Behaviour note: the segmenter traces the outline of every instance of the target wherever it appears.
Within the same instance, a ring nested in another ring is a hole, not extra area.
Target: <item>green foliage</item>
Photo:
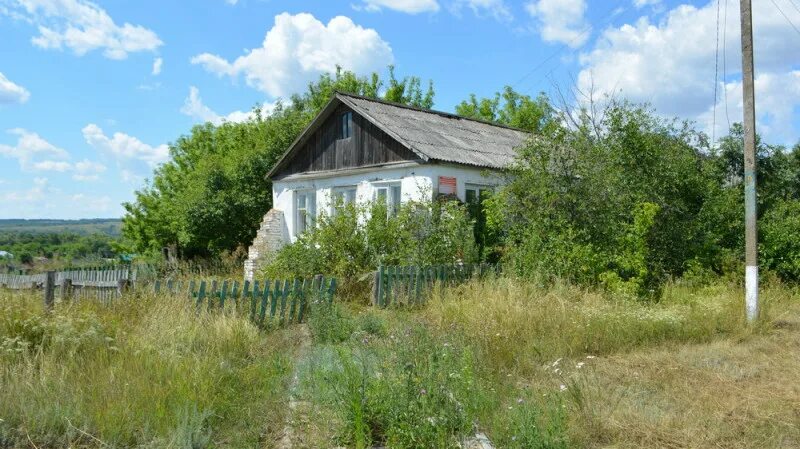
[[[336,356],[332,363],[316,365],[301,379],[305,389],[317,400],[334,409],[342,424],[338,434],[339,442],[349,447],[366,448],[376,445],[397,448],[456,448],[460,440],[471,432],[474,421],[483,407],[489,404],[476,371],[475,360],[470,351],[433,335],[420,326],[408,328],[402,336],[391,336],[387,339],[373,339],[367,336],[336,348]]]
[[[350,204],[336,207],[336,213],[332,215],[322,213],[318,219],[316,227],[301,235],[295,243],[283,247],[269,265],[265,267],[263,275],[269,278],[302,277],[320,273],[337,277],[342,283],[342,291],[346,294],[356,289],[365,274],[375,270],[378,265],[414,265],[451,264],[460,261],[471,263],[478,258],[473,232],[473,224],[465,207],[453,201],[433,201],[429,202],[409,202],[402,205],[396,213],[388,215],[385,204]]]
[[[567,431],[567,415],[562,402],[557,395],[548,396],[545,394],[543,398],[530,397],[520,398],[514,404],[507,406],[506,411],[497,418],[498,423],[495,443],[504,448],[513,449],[565,449],[570,448]]]
[[[368,77],[358,77],[354,73],[337,69],[335,74],[324,74],[301,95],[294,95],[287,101],[279,101],[270,115],[262,116],[256,105],[254,118],[244,123],[226,123],[216,126],[210,123],[195,126],[188,135],[181,137],[170,145],[170,160],[157,169],[151,182],[136,193],[135,201],[125,204],[126,214],[122,225],[128,251],[140,253],[157,253],[164,247],[175,245],[182,257],[209,256],[240,250],[249,245],[256,233],[260,220],[272,205],[271,182],[264,177],[294,140],[337,90],[376,98],[384,82],[375,73]],[[386,94],[387,99],[424,107],[432,106],[434,93],[431,85],[426,93],[421,92],[419,78],[408,77],[399,82],[391,69],[389,84]]]
[[[319,344],[330,343],[339,343],[348,340],[355,328],[353,320],[342,307],[335,303],[329,303],[321,302],[312,306],[308,321],[309,328],[314,342]]]
[[[11,231],[0,231],[0,248],[13,254],[20,263],[27,264],[32,262],[34,256],[38,256],[68,260],[75,260],[113,258],[115,253],[112,247],[115,239],[107,234],[80,234],[69,232],[51,233]]]
[[[45,313],[39,296],[0,293],[0,439],[6,447],[148,447],[171,448],[216,447],[255,447],[265,438],[276,439],[284,420],[282,400],[288,381],[291,340],[282,340],[278,335],[261,333],[242,315],[200,313],[182,296],[141,296],[108,304],[91,301],[57,305],[53,311]]]
[[[766,212],[761,221],[761,232],[763,236],[761,247],[764,263],[769,269],[773,270],[784,279],[800,280],[800,200],[786,200],[779,202]]]
[[[433,87],[433,82],[429,81],[427,90],[423,93],[420,78],[413,76],[404,78],[400,81],[397,80],[394,73],[394,65],[389,65],[389,74],[390,77],[384,99],[392,102],[406,104],[425,109],[431,109],[434,103],[433,101],[435,94]]]
[[[562,277],[586,284],[602,284],[611,289],[634,294],[650,294],[670,276],[679,276],[693,259],[720,271],[728,248],[736,249],[742,216],[738,215],[740,194],[724,183],[719,159],[707,156],[702,148],[704,137],[687,124],[661,119],[648,109],[623,102],[611,102],[600,120],[583,110],[574,128],[555,128],[531,141],[521,152],[509,185],[490,204],[489,223],[506,236],[507,257],[521,274],[529,276]]]
[[[12,231],[16,232],[39,233],[47,234],[66,233],[85,235],[96,234],[106,234],[110,236],[115,237],[120,235],[121,219],[100,219],[79,219],[73,220],[51,219],[0,219],[0,232]]]
[[[547,97],[543,93],[534,99],[529,96],[514,91],[512,87],[506,86],[502,93],[497,92],[493,98],[483,98],[479,100],[475,95],[471,94],[469,100],[463,101],[455,107],[456,113],[463,116],[497,123],[537,133],[544,132],[556,126],[556,115]]]

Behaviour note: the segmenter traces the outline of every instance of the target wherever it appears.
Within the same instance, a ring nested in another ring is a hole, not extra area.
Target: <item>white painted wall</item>
[[[356,186],[356,202],[363,203],[371,201],[374,196],[374,191],[377,186],[400,183],[402,193],[402,202],[414,200],[418,201],[430,199],[434,192],[438,192],[439,176],[456,177],[457,197],[463,201],[467,184],[498,186],[502,184],[502,177],[496,172],[460,165],[428,164],[418,164],[413,163],[368,170],[359,169],[335,174],[320,174],[315,176],[303,175],[273,181],[273,208],[283,211],[291,241],[296,241],[296,192],[312,190],[316,192],[316,214],[324,211],[331,214],[333,189],[339,187]]]

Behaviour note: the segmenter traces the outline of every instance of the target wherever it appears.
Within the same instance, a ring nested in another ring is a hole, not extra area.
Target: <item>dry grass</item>
[[[423,313],[424,317],[445,333],[455,331],[476,347],[499,382],[513,385],[512,391],[561,396],[569,412],[568,430],[573,445],[585,447],[730,448],[800,448],[800,297],[793,291],[778,285],[768,287],[762,294],[765,306],[761,321],[754,328],[743,323],[741,291],[734,286],[719,285],[698,289],[671,285],[658,305],[620,300],[562,285],[545,291],[513,280],[497,280],[487,284],[476,283],[439,295]]]
[[[250,447],[274,437],[282,425],[284,393],[289,371],[293,342],[286,332],[264,334],[233,311],[222,313],[199,313],[182,297],[135,297],[106,306],[90,301],[74,304],[58,304],[54,313],[43,313],[38,296],[0,296],[0,447],[19,447],[33,445],[40,447]]]

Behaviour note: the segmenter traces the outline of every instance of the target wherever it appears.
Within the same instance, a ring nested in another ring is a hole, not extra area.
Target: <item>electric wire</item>
[[[728,0],[725,0],[724,6],[723,19],[723,55],[722,59],[723,69],[723,73],[722,77],[723,83],[723,92],[725,107],[725,112],[728,130],[729,134],[731,127],[728,104],[728,93],[724,83],[727,76],[727,66],[726,68],[727,54],[726,49],[727,39],[726,35],[727,29],[727,14]]]
[[[711,145],[714,146],[716,135],[715,136],[716,129],[716,115],[718,92],[719,56],[719,44],[720,22],[720,0],[717,0],[716,5],[716,41],[715,56],[714,79],[714,94],[712,110],[712,114]]]
[[[774,0],[771,0],[772,3],[781,14],[798,34],[799,36],[800,34],[800,30],[790,19],[778,5]]]

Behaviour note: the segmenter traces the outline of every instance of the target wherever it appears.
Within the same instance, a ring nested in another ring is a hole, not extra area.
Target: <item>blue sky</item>
[[[385,74],[387,64],[394,64],[400,76],[412,74],[435,82],[437,109],[450,111],[471,93],[488,96],[508,84],[525,93],[579,90],[601,99],[606,94],[652,104],[661,114],[694,120],[699,128],[718,138],[731,122],[741,121],[741,88],[738,1],[732,0],[685,2],[662,0],[585,1],[581,0],[377,0],[315,1],[237,0],[102,2],[94,3],[83,0],[0,0],[0,218],[73,218],[121,216],[121,202],[128,201],[167,154],[167,145],[200,121],[244,120],[256,103],[267,109],[278,97],[286,97],[337,64],[364,74],[374,70]],[[754,1],[758,128],[769,142],[792,145],[800,139],[800,0]]]

